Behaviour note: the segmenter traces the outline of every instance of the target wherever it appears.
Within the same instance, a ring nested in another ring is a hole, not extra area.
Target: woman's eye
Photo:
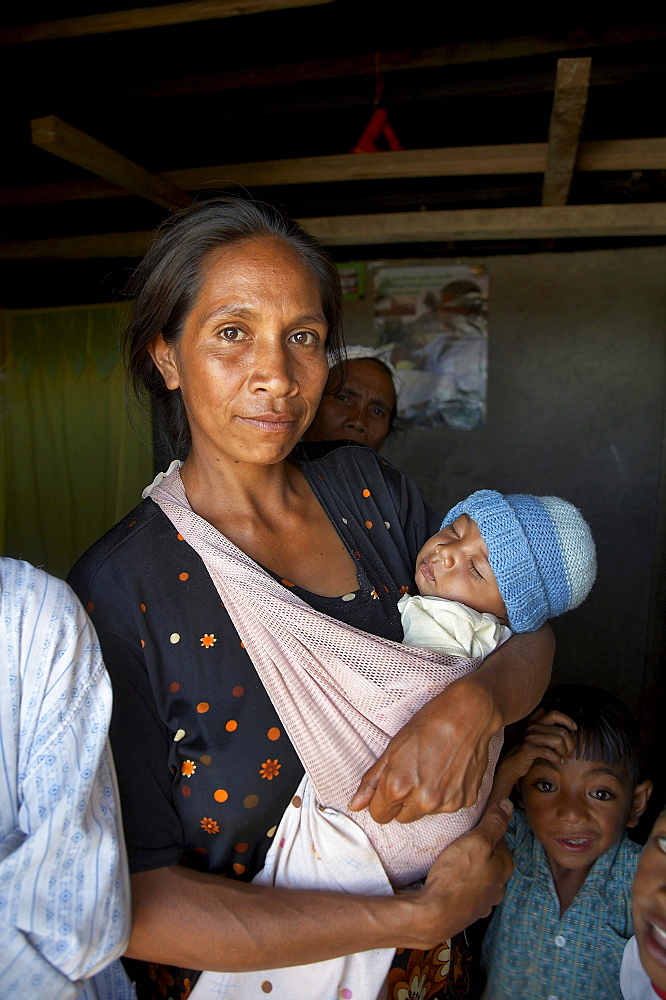
[[[298,331],[292,335],[292,339],[297,343],[303,345],[310,345],[316,343],[318,340],[317,336],[311,331]]]
[[[246,338],[246,335],[244,331],[234,326],[228,326],[223,328],[219,332],[219,336],[224,340],[230,342],[234,342],[242,340]]]
[[[550,792],[554,790],[554,786],[551,782],[544,780],[540,780],[535,782],[534,787],[538,790],[542,792]]]
[[[388,415],[386,411],[378,407],[371,409],[371,415],[379,419],[384,420],[388,419]]]
[[[615,799],[615,795],[607,789],[595,789],[592,794],[594,798],[600,801],[610,801]]]

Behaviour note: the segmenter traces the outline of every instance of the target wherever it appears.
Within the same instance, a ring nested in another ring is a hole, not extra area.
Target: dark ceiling
[[[89,184],[92,174],[32,144],[30,120],[53,114],[154,173],[227,164],[350,153],[370,118],[380,69],[382,100],[403,148],[412,149],[547,142],[558,57],[592,56],[590,88],[580,141],[665,137],[666,23],[599,25],[593,20],[554,24],[548,14],[510,15],[504,4],[496,14],[433,12],[433,4],[382,5],[337,0],[322,5],[173,25],[3,46],[5,154],[1,166],[0,222],[5,245],[48,238],[152,229],[167,211],[140,197],[73,198],[71,182]],[[251,188],[253,193],[300,217],[540,205],[543,175],[533,173],[328,182]],[[74,260],[5,259],[1,304],[15,307],[110,299],[121,289],[133,258],[91,258]],[[666,169],[577,172],[567,202],[584,205],[666,202]],[[336,258],[512,252],[544,248],[540,240],[404,243],[387,245],[370,238],[365,246],[335,246]],[[555,241],[548,249],[665,242],[654,235]],[[57,19],[134,7],[110,2],[106,5],[58,4]],[[54,21],[53,5],[24,2],[20,8],[20,24]],[[63,185],[68,201],[55,191],[38,193],[44,185]],[[5,10],[2,29],[14,27]]]

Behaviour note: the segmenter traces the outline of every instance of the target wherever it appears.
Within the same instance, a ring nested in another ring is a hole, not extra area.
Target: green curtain
[[[0,445],[3,454],[0,469],[0,551],[5,555],[25,559],[63,577],[80,554],[140,500],[142,488],[152,480],[151,418],[135,409],[130,419],[127,412],[123,370],[118,357],[118,335],[122,322],[122,306],[112,305],[29,311],[3,311],[0,317]]]

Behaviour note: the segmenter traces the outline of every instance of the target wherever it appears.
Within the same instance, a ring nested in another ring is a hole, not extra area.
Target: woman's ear
[[[629,816],[626,826],[633,829],[638,823],[638,821],[645,811],[651,794],[653,789],[653,784],[651,780],[646,780],[634,788]]]
[[[175,346],[166,342],[161,332],[153,339],[148,348],[150,355],[156,366],[164,378],[165,384],[168,389],[177,389],[180,385],[178,370],[175,353]]]

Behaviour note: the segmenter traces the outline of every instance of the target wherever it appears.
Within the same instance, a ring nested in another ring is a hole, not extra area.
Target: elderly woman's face
[[[376,451],[380,450],[391,430],[391,415],[395,409],[396,397],[392,377],[386,366],[372,359],[356,359],[345,362],[342,379],[339,368],[332,369],[316,417],[306,435],[308,441],[346,440],[368,445]]]
[[[253,239],[213,255],[205,267],[200,291],[177,343],[167,345],[160,335],[153,343],[151,353],[169,389],[181,389],[192,438],[192,455],[217,461],[275,464],[287,456],[315,415],[328,373],[325,349],[327,331],[318,284],[288,245],[275,238]]]

